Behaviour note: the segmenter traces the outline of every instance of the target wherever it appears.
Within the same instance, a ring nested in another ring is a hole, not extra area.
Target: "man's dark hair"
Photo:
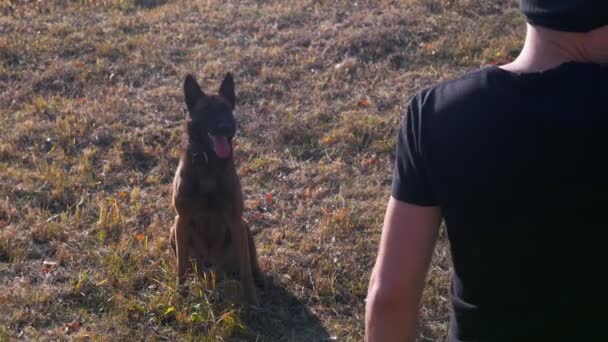
[[[555,30],[569,32],[587,32],[603,26],[608,25],[608,0],[520,0],[520,7],[528,22],[533,25],[540,26]]]

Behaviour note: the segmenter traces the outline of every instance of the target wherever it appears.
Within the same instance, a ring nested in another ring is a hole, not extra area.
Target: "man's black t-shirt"
[[[517,74],[490,65],[458,78],[420,91],[410,101],[399,132],[392,195],[398,200],[424,206],[440,206],[445,220],[453,263],[449,341],[608,341],[608,282],[602,278],[608,273],[607,208],[608,148],[608,66],[570,62],[545,72]]]

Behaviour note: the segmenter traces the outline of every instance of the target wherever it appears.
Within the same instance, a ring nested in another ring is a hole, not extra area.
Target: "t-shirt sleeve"
[[[429,174],[423,153],[424,151],[424,144],[422,138],[423,127],[421,94],[417,94],[409,103],[406,113],[403,117],[397,138],[396,157],[393,174],[392,187],[392,195],[395,199],[412,204],[423,206],[437,206],[438,202],[430,184]]]

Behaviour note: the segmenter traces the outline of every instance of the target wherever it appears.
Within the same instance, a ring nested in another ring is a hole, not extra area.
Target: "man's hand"
[[[427,207],[414,205],[399,201],[392,197],[389,201],[385,217],[378,254],[369,284],[366,307],[365,338],[367,342],[380,342],[401,341],[413,342],[416,340],[419,305],[429,266],[442,218],[439,207]]]

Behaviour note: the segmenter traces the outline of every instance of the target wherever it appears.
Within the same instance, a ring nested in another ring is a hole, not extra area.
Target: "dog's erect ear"
[[[205,95],[198,84],[195,78],[190,74],[188,74],[185,79],[184,85],[185,101],[187,105],[189,112],[191,112],[199,99],[203,98]]]
[[[223,97],[230,103],[233,108],[235,107],[236,97],[235,99],[234,82],[231,72],[228,72],[225,77],[221,84],[219,91],[219,94]]]

